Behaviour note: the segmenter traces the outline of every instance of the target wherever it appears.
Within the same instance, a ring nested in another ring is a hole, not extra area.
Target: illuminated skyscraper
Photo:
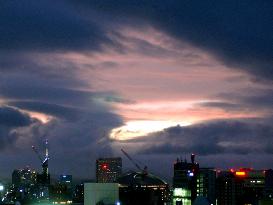
[[[118,158],[100,158],[96,160],[96,181],[99,183],[112,183],[116,182],[119,177],[121,176],[122,170],[122,160],[119,156]]]
[[[191,205],[197,196],[197,176],[199,169],[199,164],[194,161],[195,157],[193,153],[191,156],[191,161],[189,164],[186,160],[184,161],[177,159],[176,163],[174,165],[173,187],[174,188],[173,197],[173,204],[176,205]]]
[[[37,173],[33,170],[32,170],[28,167],[24,169],[14,170],[12,174],[12,184],[17,187],[21,186],[32,185],[36,184],[37,177]]]
[[[217,192],[218,190],[217,198],[218,204],[224,205],[243,204],[259,204],[259,200],[264,199],[265,175],[266,171],[260,170],[255,170],[247,168],[248,169],[244,168],[244,169],[225,171],[218,173],[217,182]]]
[[[22,200],[26,198],[31,199],[35,197],[34,194],[36,193],[37,177],[37,173],[33,170],[32,170],[28,167],[27,167],[23,169],[14,170],[12,174],[12,183],[13,187],[11,191],[9,197],[8,195],[9,200]]]

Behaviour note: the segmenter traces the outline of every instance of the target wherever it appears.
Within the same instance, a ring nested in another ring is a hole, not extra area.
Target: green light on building
[[[175,188],[173,191],[173,205],[191,205],[191,191],[187,189],[181,188]]]

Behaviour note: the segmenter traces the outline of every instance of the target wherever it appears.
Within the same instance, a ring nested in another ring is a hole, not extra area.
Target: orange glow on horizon
[[[236,171],[235,174],[237,176],[246,176],[246,172],[244,171]]]
[[[146,120],[133,120],[135,121],[130,121],[126,122],[126,124],[120,127],[112,129],[111,133],[110,134],[110,138],[116,140],[121,140],[119,141],[134,139],[140,137],[145,136],[151,133],[161,131],[169,127],[178,126],[176,125],[183,126],[187,126],[191,124],[187,122],[166,121]]]

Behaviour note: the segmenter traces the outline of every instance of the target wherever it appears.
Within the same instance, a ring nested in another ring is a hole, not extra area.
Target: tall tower
[[[43,171],[42,175],[43,174],[44,183],[46,184],[50,184],[50,178],[48,166],[49,156],[48,141],[46,138],[45,145],[45,156],[43,161],[42,163]]]
[[[40,160],[42,167],[42,174],[39,174],[37,177],[38,184],[39,183],[45,185],[49,185],[50,183],[50,178],[48,166],[49,156],[48,144],[48,140],[46,138],[45,145],[45,155],[43,158],[38,151],[35,147],[36,146],[32,146],[32,148],[37,155]]]
[[[48,142],[48,141],[46,138],[45,145],[45,157],[42,163],[43,170],[43,174],[47,176],[49,175],[48,165],[49,157]]]
[[[197,196],[197,191],[196,186],[197,188],[197,175],[199,171],[199,164],[195,162],[195,156],[193,153],[191,156],[191,161],[189,164],[186,160],[184,161],[178,159],[174,165],[173,169],[174,173],[173,178],[173,185],[174,189],[173,196],[173,203],[176,204],[192,204],[195,199]]]

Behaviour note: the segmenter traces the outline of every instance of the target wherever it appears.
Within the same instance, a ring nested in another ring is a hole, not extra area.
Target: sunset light
[[[180,126],[187,126],[191,124],[192,123],[184,122],[162,121],[156,121],[142,120],[138,120],[136,121],[131,121],[127,122],[124,126],[119,127],[112,130],[110,136],[111,139],[120,140],[128,140],[137,138],[143,136],[147,135],[154,132],[160,131],[166,128],[179,125]]]
[[[43,124],[47,123],[51,120],[52,120],[53,117],[42,113],[36,112],[32,112],[28,111],[25,113],[28,113],[31,117],[36,119],[43,123]]]

